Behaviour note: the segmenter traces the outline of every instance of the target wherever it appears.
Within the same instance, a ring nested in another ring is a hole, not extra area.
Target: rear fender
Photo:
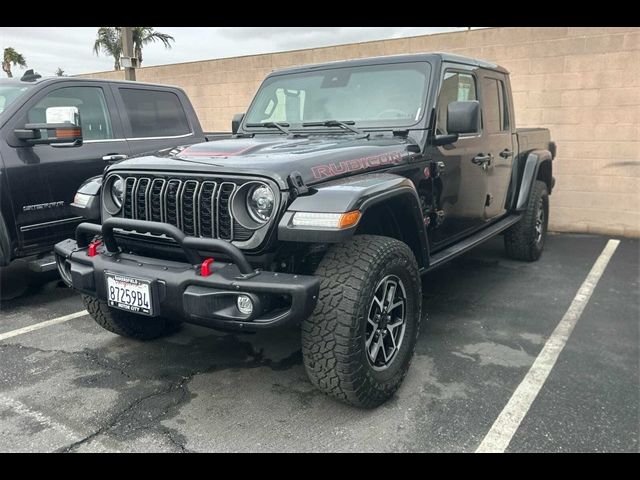
[[[538,178],[546,182],[550,194],[553,187],[553,180],[551,167],[552,155],[550,151],[546,150],[533,150],[526,155],[523,160],[524,164],[521,169],[522,173],[516,198],[515,211],[520,212],[526,210],[528,204],[533,184]]]

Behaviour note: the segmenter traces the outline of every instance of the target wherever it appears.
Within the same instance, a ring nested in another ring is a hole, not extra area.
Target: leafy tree
[[[65,71],[60,67],[59,66],[55,72],[55,75],[60,77],[65,76]]]
[[[2,70],[6,73],[9,78],[13,77],[11,69],[12,66],[18,66],[25,67],[27,66],[25,58],[22,54],[18,53],[13,47],[8,47],[4,49],[2,65]]]

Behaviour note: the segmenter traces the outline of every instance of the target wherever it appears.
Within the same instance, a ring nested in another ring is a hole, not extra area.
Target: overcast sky
[[[466,29],[465,27],[178,27],[155,27],[157,31],[172,35],[176,39],[172,49],[167,50],[160,44],[149,45],[143,49],[143,66],[147,66],[299,49],[373,40],[403,37]],[[0,48],[12,47],[24,56],[28,66],[44,76],[53,75],[59,66],[69,75],[109,70],[113,70],[113,59],[104,55],[96,56],[92,50],[98,27],[0,27]],[[20,76],[25,69],[13,68],[14,77]]]

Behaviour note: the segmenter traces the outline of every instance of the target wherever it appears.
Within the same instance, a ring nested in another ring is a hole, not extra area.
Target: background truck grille
[[[238,187],[236,183],[223,179],[204,180],[169,178],[125,177],[125,196],[120,215],[125,218],[145,220],[168,223],[182,230],[186,235],[207,238],[218,238],[229,241],[233,240],[242,241],[248,240],[253,235],[252,231],[241,226],[233,217],[230,207],[231,196]]]

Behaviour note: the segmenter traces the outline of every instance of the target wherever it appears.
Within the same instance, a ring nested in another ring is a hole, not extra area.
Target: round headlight
[[[257,184],[248,191],[247,198],[247,209],[251,217],[256,221],[260,223],[263,223],[269,220],[273,212],[275,197],[274,193],[269,186],[262,184]]]
[[[116,177],[118,178],[111,183],[111,196],[113,201],[119,209],[122,205],[124,194],[124,180],[120,177]]]

